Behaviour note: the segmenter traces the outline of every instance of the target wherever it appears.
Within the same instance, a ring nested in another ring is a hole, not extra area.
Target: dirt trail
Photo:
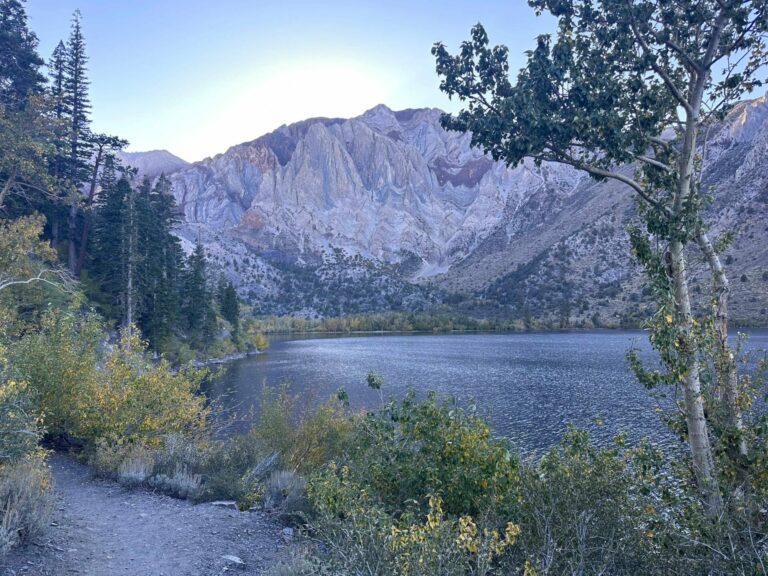
[[[209,504],[197,505],[141,490],[130,491],[113,482],[93,479],[86,467],[65,456],[53,455],[51,464],[58,494],[57,512],[49,532],[39,541],[14,552],[0,570],[1,575],[62,576],[75,575],[98,576],[210,576],[224,574],[262,575],[275,561],[282,545],[280,525],[258,512],[242,512]],[[224,556],[235,556],[245,564],[240,565]]]

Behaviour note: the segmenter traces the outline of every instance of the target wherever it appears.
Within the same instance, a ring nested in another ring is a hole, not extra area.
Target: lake
[[[347,390],[352,408],[373,408],[380,402],[378,394],[367,387],[366,376],[371,370],[383,378],[385,397],[402,397],[410,386],[422,394],[431,389],[445,397],[454,396],[462,406],[474,401],[480,413],[488,417],[495,433],[508,437],[525,452],[547,449],[560,438],[570,423],[589,430],[598,443],[607,444],[618,432],[627,431],[631,442],[647,436],[664,443],[673,440],[656,414],[658,403],[634,378],[627,368],[625,352],[635,344],[646,358],[651,358],[645,334],[640,331],[595,331],[534,333],[410,335],[371,335],[272,339],[267,352],[232,362],[207,386],[206,393],[213,398],[219,398],[225,407],[243,416],[257,407],[262,385],[275,387],[289,382],[292,392],[322,402],[342,387]],[[750,330],[749,350],[768,349],[768,330]]]

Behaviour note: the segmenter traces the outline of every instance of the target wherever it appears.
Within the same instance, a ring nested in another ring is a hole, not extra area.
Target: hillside
[[[599,184],[569,167],[545,163],[539,168],[528,162],[511,169],[471,148],[469,136],[441,129],[439,109],[393,111],[382,104],[353,119],[312,119],[287,126],[201,162],[171,169],[174,192],[185,218],[181,235],[191,242],[200,237],[217,263],[238,284],[241,294],[265,313],[295,313],[311,317],[383,310],[425,310],[441,304],[477,316],[527,317],[614,324],[643,314],[643,297],[630,261],[625,230],[634,212],[628,192],[613,182]],[[727,257],[734,281],[733,316],[743,321],[764,322],[768,298],[768,258],[763,247],[767,233],[764,223],[768,195],[764,165],[768,157],[768,100],[764,96],[735,108],[723,123],[711,129],[704,152],[704,182],[715,198],[707,214],[715,232],[725,227],[736,231],[736,241]],[[696,269],[695,291],[705,292],[708,280]]]

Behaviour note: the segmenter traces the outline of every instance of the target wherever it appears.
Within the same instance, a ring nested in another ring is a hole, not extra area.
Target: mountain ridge
[[[625,227],[632,217],[632,196],[616,182],[598,183],[568,166],[527,161],[510,168],[470,146],[470,135],[442,130],[439,109],[392,110],[382,103],[354,118],[314,118],[284,126],[253,140],[236,145],[219,155],[179,168],[170,174],[176,198],[185,219],[180,235],[190,240],[201,238],[224,270],[253,302],[268,302],[261,311],[323,315],[398,308],[398,303],[382,304],[377,296],[369,304],[323,306],[323,299],[337,300],[321,288],[319,278],[355,276],[358,280],[368,274],[387,276],[394,300],[398,291],[420,294],[416,300],[425,307],[448,301],[459,302],[458,309],[468,313],[542,317],[613,323],[644,314],[642,290],[629,258]],[[718,187],[707,217],[717,231],[722,225],[748,230],[732,249],[736,278],[748,273],[761,279],[768,262],[749,256],[750,247],[767,236],[755,223],[765,208],[752,188],[766,185],[760,166],[768,161],[768,100],[765,96],[737,105],[724,122],[714,128],[705,149],[705,185]],[[751,294],[734,285],[735,308],[747,320],[765,319],[766,291],[762,284]],[[278,303],[288,284],[309,306]],[[375,283],[351,281],[346,299],[362,301],[354,290],[370,290]],[[369,264],[365,274],[349,262]],[[240,263],[247,258],[255,272]]]

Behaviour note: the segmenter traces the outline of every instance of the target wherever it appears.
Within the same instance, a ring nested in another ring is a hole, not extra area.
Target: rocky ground
[[[56,511],[49,532],[37,541],[15,551],[0,568],[1,576],[209,576],[225,574],[263,575],[276,561],[285,545],[282,536],[282,526],[260,512],[241,512],[224,506],[209,504],[197,505],[141,490],[127,490],[116,483],[92,478],[87,468],[68,457],[56,454],[52,457],[51,464],[58,494]]]

